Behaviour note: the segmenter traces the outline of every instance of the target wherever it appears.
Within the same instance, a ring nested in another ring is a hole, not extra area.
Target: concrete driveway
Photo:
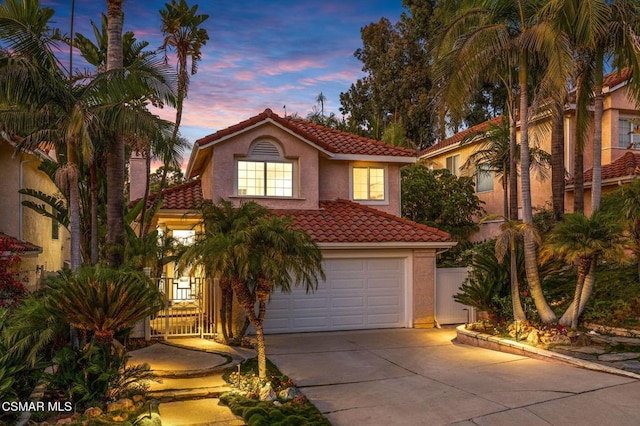
[[[290,376],[306,395],[334,425],[437,425],[448,424],[471,425],[640,425],[640,381],[629,378],[458,344],[454,341],[455,329],[425,329],[403,329],[273,335],[266,336],[267,355],[286,375]]]

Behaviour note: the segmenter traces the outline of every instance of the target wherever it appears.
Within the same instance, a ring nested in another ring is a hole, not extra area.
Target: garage
[[[265,333],[280,333],[406,327],[407,257],[364,257],[362,258],[329,258],[324,261],[326,280],[319,282],[317,292],[307,294],[303,288],[294,288],[290,294],[274,292],[267,308],[265,327]]]

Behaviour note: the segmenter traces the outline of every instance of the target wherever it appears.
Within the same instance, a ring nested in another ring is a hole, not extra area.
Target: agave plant
[[[143,273],[138,271],[120,270],[99,266],[83,267],[75,273],[63,271],[49,284],[50,290],[49,298],[54,306],[62,312],[65,319],[76,328],[93,332],[95,341],[107,344],[112,343],[116,331],[131,327],[148,316],[156,314],[163,306],[163,300],[160,292]]]

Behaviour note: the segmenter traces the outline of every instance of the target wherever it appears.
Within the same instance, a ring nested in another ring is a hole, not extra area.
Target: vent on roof
[[[250,151],[250,155],[252,156],[269,157],[273,157],[277,158],[281,157],[280,151],[277,146],[272,143],[268,141],[260,141],[253,144]]]

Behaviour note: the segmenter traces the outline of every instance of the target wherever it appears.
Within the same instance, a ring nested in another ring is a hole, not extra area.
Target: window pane
[[[385,179],[384,178],[384,168],[369,168],[369,199],[376,200],[384,200],[385,193],[384,188]]]
[[[264,188],[265,188],[264,179],[264,162],[238,161],[238,195],[254,195],[261,196],[265,195]]]
[[[455,155],[446,158],[446,167],[453,175],[458,176],[459,176],[459,155]]]
[[[480,164],[477,169],[476,182],[476,192],[484,192],[493,190],[493,173],[486,164]]]
[[[353,200],[364,200],[368,199],[368,168],[359,168],[353,167]]]
[[[286,196],[291,197],[293,194],[293,168],[291,163],[266,163],[267,168],[266,191],[266,196]]]
[[[631,141],[631,134],[630,136],[631,128],[631,123],[627,120],[620,119],[619,122],[619,147],[626,148],[628,147]]]

